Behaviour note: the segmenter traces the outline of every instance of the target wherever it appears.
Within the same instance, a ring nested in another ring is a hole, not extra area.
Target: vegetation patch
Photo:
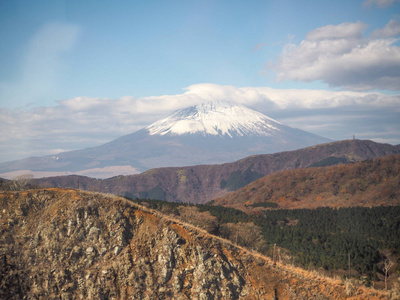
[[[150,199],[161,200],[165,201],[166,199],[166,192],[160,187],[158,186],[146,192],[140,192],[139,194],[139,198],[146,199]]]
[[[255,203],[247,206],[249,206],[254,208],[258,207],[271,208],[276,208],[280,206],[277,203],[273,202],[257,202],[259,203]]]
[[[243,172],[239,170],[232,172],[227,180],[221,180],[220,185],[221,189],[226,189],[230,191],[234,191],[245,186],[250,183],[257,180],[258,179],[263,177],[264,175],[261,174],[255,171],[251,170],[252,166],[250,166]]]
[[[335,165],[342,164],[346,164],[350,162],[347,158],[343,157],[338,157],[333,156],[326,158],[318,162],[313,163],[308,166],[311,167],[323,167]]]

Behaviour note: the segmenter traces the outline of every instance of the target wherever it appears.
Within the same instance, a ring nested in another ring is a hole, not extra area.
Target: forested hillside
[[[253,212],[259,211],[271,205],[276,207],[289,209],[298,208],[337,207],[393,205],[400,205],[400,155],[395,155],[344,165],[325,167],[320,167],[292,170],[287,170],[268,175],[250,184],[243,188],[215,200],[216,204],[230,206]]]
[[[235,162],[218,165],[203,165],[174,168],[163,168],[153,169],[138,175],[124,176],[119,176],[103,180],[79,176],[62,176],[36,180],[36,184],[45,187],[61,187],[76,188],[127,196],[132,198],[139,197],[153,198],[161,200],[195,203],[205,203],[211,200],[243,187],[263,176],[283,170],[303,168],[318,165],[350,163],[383,156],[400,153],[400,147],[361,140],[346,140],[306,148],[298,150],[272,154],[251,156]]]
[[[174,203],[156,200],[135,199],[131,200],[151,208],[156,209],[203,228],[212,233],[228,239],[245,247],[259,251],[273,258],[274,243],[279,248],[278,259],[289,264],[294,264],[303,268],[314,270],[319,269],[331,275],[338,274],[348,277],[362,279],[364,284],[369,285],[373,284],[379,287],[383,288],[385,263],[392,263],[392,268],[389,273],[391,287],[400,273],[399,259],[400,239],[400,206],[391,206],[338,208],[296,209],[292,210],[282,209],[266,210],[260,215],[250,215],[233,208],[211,205],[193,205]]]

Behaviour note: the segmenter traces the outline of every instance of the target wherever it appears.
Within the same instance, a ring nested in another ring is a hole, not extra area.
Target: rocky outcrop
[[[346,296],[344,286],[332,280],[312,276],[304,271],[279,265],[274,266],[267,258],[249,252],[187,224],[178,222],[117,197],[73,190],[48,189],[20,192],[9,192],[0,194],[0,260],[0,299],[196,299],[287,299],[295,297],[299,299],[341,299]],[[370,290],[360,289],[354,293],[360,299],[369,294]]]

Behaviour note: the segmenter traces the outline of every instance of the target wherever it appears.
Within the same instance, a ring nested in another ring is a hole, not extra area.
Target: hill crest
[[[234,207],[249,212],[263,211],[263,207],[271,207],[285,209],[297,209],[302,208],[313,209],[319,207],[343,207],[362,206],[367,207],[385,205],[400,205],[400,161],[400,154],[362,161],[351,164],[344,164],[333,166],[286,170],[267,175],[238,190],[216,199],[214,204]]]

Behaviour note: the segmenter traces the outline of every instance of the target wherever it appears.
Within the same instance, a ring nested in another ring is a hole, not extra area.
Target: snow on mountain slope
[[[164,119],[158,121],[154,123],[146,128],[151,135],[181,135],[190,134],[213,135],[226,135],[230,137],[237,136],[266,136],[275,131],[280,131],[279,126],[282,124],[258,112],[240,105],[234,105],[224,102],[210,102],[212,103],[202,104],[184,109],[178,111]]]
[[[242,106],[223,102],[216,102],[194,106],[178,111],[166,118],[156,122],[145,128],[99,146],[47,156],[30,158],[0,164],[0,176],[10,176],[21,169],[25,173],[42,174],[51,172],[61,174],[89,174],[94,177],[101,178],[114,176],[131,172],[142,172],[151,168],[181,166],[205,164],[218,164],[235,161],[251,155],[272,153],[297,149],[318,144],[329,142],[330,140],[305,131],[284,125],[260,113]]]

